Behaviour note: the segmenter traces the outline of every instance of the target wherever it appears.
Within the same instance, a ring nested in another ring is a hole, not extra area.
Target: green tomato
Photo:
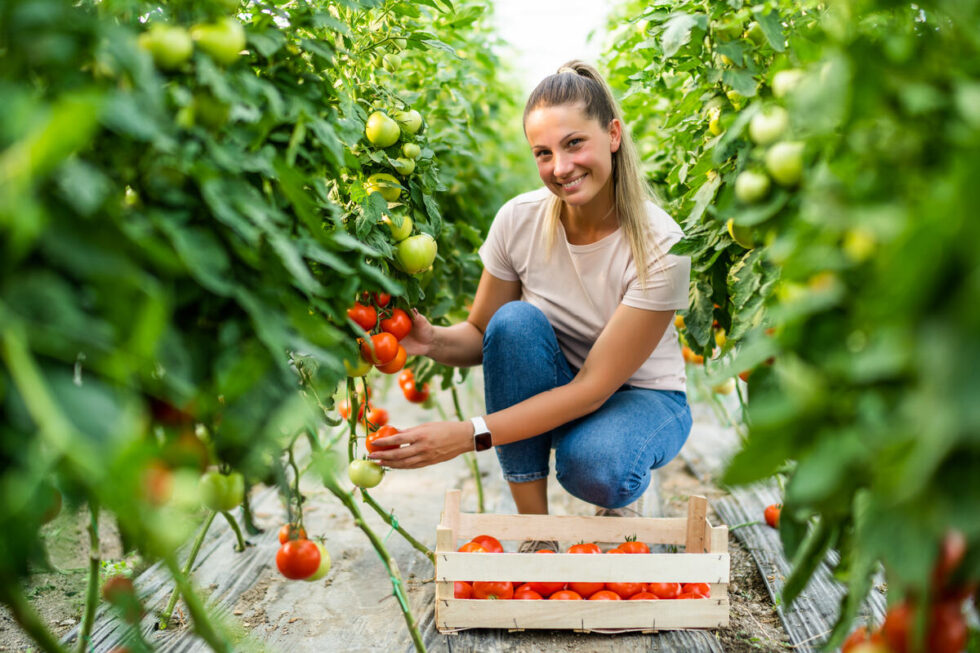
[[[792,186],[798,183],[802,177],[803,167],[803,158],[804,142],[788,142],[784,141],[772,145],[766,153],[765,158],[766,168],[775,181],[784,186]]]
[[[348,475],[352,483],[357,486],[363,488],[372,488],[378,485],[381,481],[385,472],[380,465],[373,461],[361,459],[356,459],[349,464]]]
[[[709,111],[709,131],[715,135],[719,135],[724,131],[721,125],[720,120],[721,111],[720,108],[714,108]]]
[[[415,274],[423,271],[432,265],[437,253],[437,244],[434,238],[428,234],[421,234],[404,239],[396,246],[396,261],[407,274]]]
[[[342,360],[348,376],[351,377],[363,377],[371,370],[373,366],[371,362],[367,361],[362,357],[358,355],[357,363],[353,364],[346,359]]]
[[[796,69],[787,69],[775,73],[772,80],[772,91],[774,96],[778,98],[783,98],[789,94],[799,83],[802,79],[804,75],[803,71]]]
[[[405,143],[402,147],[402,152],[405,157],[411,159],[416,159],[420,156],[421,152],[421,148],[417,144],[413,143]]]
[[[789,113],[781,107],[776,106],[756,114],[752,119],[749,126],[749,134],[753,141],[761,145],[768,145],[778,140],[786,130],[789,124]]]
[[[767,39],[761,27],[757,21],[752,21],[742,36],[748,39],[757,46],[761,46],[767,43]]]
[[[764,173],[747,170],[739,174],[735,181],[735,194],[737,199],[741,202],[748,204],[757,202],[764,198],[768,193],[770,189],[770,178]]]
[[[240,473],[236,472],[226,475],[216,471],[209,471],[201,476],[199,482],[199,489],[203,504],[211,510],[225,512],[233,509],[241,504],[244,498],[244,478]]]
[[[736,111],[740,110],[744,104],[746,98],[738,92],[733,89],[726,91],[726,96],[729,100]]]
[[[236,18],[228,16],[214,23],[200,24],[194,26],[191,31],[191,35],[199,48],[220,64],[229,65],[235,62],[246,45],[246,37],[244,29]]]
[[[365,184],[365,189],[369,194],[373,192],[378,192],[386,201],[391,202],[397,201],[401,193],[402,187],[397,178],[387,173],[377,173],[369,176]]]
[[[398,173],[404,176],[410,175],[415,169],[416,165],[414,160],[410,158],[398,158],[393,160],[392,165]]]
[[[389,147],[397,142],[400,136],[400,131],[397,123],[381,111],[375,111],[369,117],[366,124],[365,132],[368,139],[373,145],[383,148]]]
[[[726,224],[728,232],[733,241],[745,249],[753,249],[755,245],[753,231],[751,227],[736,225],[733,218],[729,218]]]
[[[140,35],[138,42],[140,47],[150,53],[156,66],[165,70],[172,70],[178,67],[190,58],[193,52],[193,43],[189,34],[184,28],[160,23],[153,23],[148,30]]]
[[[200,124],[213,130],[217,130],[224,126],[228,120],[230,112],[229,105],[216,98],[208,92],[199,92],[194,95],[193,106],[194,114],[196,121]]]
[[[404,216],[400,227],[396,226],[394,221],[389,215],[383,215],[382,220],[387,226],[394,240],[397,242],[403,241],[411,235],[413,227],[413,221],[408,215]]]
[[[384,69],[390,72],[396,72],[400,67],[402,62],[401,57],[396,54],[389,53],[384,55],[382,58],[382,65]]]
[[[314,542],[320,553],[320,564],[317,570],[310,576],[303,580],[310,582],[319,580],[325,577],[331,568],[331,560],[329,554],[321,542]]]
[[[416,134],[422,126],[422,118],[419,112],[413,109],[414,110],[396,112],[394,116],[396,121],[403,127],[408,134]]]

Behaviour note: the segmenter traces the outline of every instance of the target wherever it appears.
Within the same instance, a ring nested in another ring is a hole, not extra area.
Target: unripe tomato
[[[784,186],[792,186],[798,183],[802,177],[803,167],[803,156],[804,144],[800,142],[779,142],[770,147],[765,156],[765,161],[767,170],[775,181]]]
[[[199,488],[203,504],[211,510],[225,512],[233,509],[242,503],[244,496],[244,478],[240,473],[236,472],[226,475],[216,471],[209,471],[202,475],[199,482]]]
[[[402,61],[400,55],[389,53],[382,56],[382,65],[384,69],[390,72],[395,72],[400,68]]]
[[[741,203],[750,204],[760,201],[769,193],[770,187],[770,181],[768,176],[763,173],[750,170],[745,170],[739,174],[735,181],[735,196]]]
[[[348,475],[352,483],[357,486],[363,488],[372,488],[378,485],[381,481],[384,474],[384,470],[380,465],[373,461],[358,459],[350,463],[348,469]]]
[[[356,363],[352,363],[346,359],[343,361],[348,377],[364,377],[373,367],[372,363],[366,360],[362,357],[358,355]]]
[[[319,580],[325,577],[331,568],[331,557],[321,542],[314,542],[320,554],[320,562],[318,568],[308,577],[303,580],[310,582]]]
[[[195,25],[191,31],[191,36],[199,48],[220,64],[229,65],[235,62],[246,45],[246,37],[244,29],[235,17],[227,16],[214,23]]]
[[[392,165],[399,174],[403,176],[409,176],[415,169],[416,164],[414,160],[410,158],[397,158],[392,161]]]
[[[727,229],[730,236],[735,243],[746,249],[753,249],[755,245],[754,240],[754,233],[751,227],[736,225],[733,218],[729,218],[726,224]]]
[[[413,109],[408,111],[400,111],[395,113],[394,118],[403,129],[408,133],[413,135],[418,132],[422,125],[422,118],[418,111]]]
[[[140,35],[138,42],[140,47],[148,52],[152,57],[156,66],[165,70],[172,70],[177,68],[191,57],[193,50],[193,43],[191,37],[184,28],[160,23],[152,23],[148,30]]]
[[[397,178],[387,173],[376,173],[369,176],[365,184],[365,189],[368,194],[375,192],[379,193],[386,201],[393,202],[398,200],[401,193],[402,187]]]
[[[405,157],[411,159],[416,159],[420,156],[421,152],[421,148],[417,144],[413,143],[405,143],[402,147],[402,152]]]
[[[783,98],[789,94],[799,83],[802,79],[804,74],[801,70],[795,69],[787,69],[775,73],[772,80],[772,89],[773,95],[777,98]]]
[[[413,229],[413,220],[408,216],[403,216],[401,222],[401,226],[396,226],[394,221],[389,215],[384,215],[381,220],[388,228],[393,238],[397,243],[410,237]]]
[[[749,126],[749,134],[753,141],[761,145],[768,145],[778,140],[786,130],[789,125],[789,113],[781,107],[775,106],[758,113],[752,119]]]
[[[385,148],[390,146],[397,142],[400,136],[400,130],[397,123],[381,111],[375,111],[368,117],[365,130],[366,136],[372,144],[381,148]]]
[[[320,550],[314,542],[307,539],[291,540],[282,545],[276,554],[276,563],[279,570],[286,578],[297,580],[308,578],[318,571],[321,561],[321,555]]]
[[[423,271],[432,265],[437,253],[437,243],[431,235],[424,233],[404,239],[396,247],[396,261],[407,274],[416,274]]]

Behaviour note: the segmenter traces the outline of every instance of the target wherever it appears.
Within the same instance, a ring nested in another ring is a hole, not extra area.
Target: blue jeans
[[[624,507],[640,497],[651,483],[651,470],[663,466],[677,455],[687,438],[692,424],[685,392],[655,390],[624,385],[596,411],[534,437],[495,447],[506,480],[515,483],[534,481],[548,477],[550,450],[554,448],[558,482],[571,494],[587,502],[607,508]],[[483,338],[483,364],[487,412],[499,411],[540,393],[569,383],[575,374],[559,346],[553,329],[541,310],[526,302],[514,301],[503,305],[490,320]]]

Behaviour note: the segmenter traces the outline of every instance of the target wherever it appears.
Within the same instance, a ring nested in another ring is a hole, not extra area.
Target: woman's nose
[[[554,175],[559,178],[564,178],[573,172],[574,168],[574,163],[571,156],[565,155],[556,155],[554,162]]]

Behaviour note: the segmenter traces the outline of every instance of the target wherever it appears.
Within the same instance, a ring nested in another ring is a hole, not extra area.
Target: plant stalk
[[[208,617],[206,609],[200,598],[194,591],[189,579],[189,575],[183,572],[178,566],[175,555],[171,554],[165,558],[165,563],[176,583],[193,620],[195,632],[217,653],[230,653],[229,644],[217,633]]]
[[[390,513],[385,512],[384,508],[374,500],[366,490],[362,488],[361,493],[365,503],[372,507],[379,516],[390,526],[394,529],[416,549],[425,555],[434,565],[435,561],[434,553],[427,547],[416,539],[408,532],[392,517]]]
[[[480,514],[485,512],[485,505],[484,492],[481,475],[478,462],[475,453],[469,452],[464,455],[464,459],[469,467],[474,481],[477,494],[477,510]],[[451,394],[457,419],[460,421],[464,421],[456,385],[454,384],[451,389]]]
[[[221,513],[227,521],[235,534],[237,542],[236,541],[235,552],[243,552],[245,549],[245,542],[240,528],[231,513],[227,511],[222,511]]]
[[[182,572],[185,576],[189,574],[197,555],[202,545],[204,539],[217,513],[210,510],[208,516],[205,520],[192,546],[192,548],[186,561]],[[162,630],[168,626],[179,596],[179,585],[174,588],[164,612],[160,616],[158,620],[157,628]]]
[[[90,643],[91,636],[99,594],[99,586],[100,582],[99,573],[101,559],[98,523],[99,515],[99,505],[94,501],[90,501],[89,505],[90,513],[90,522],[88,527],[89,541],[89,560],[88,581],[86,594],[85,611],[82,618],[82,622],[78,637],[77,648],[78,653],[85,653]]]

